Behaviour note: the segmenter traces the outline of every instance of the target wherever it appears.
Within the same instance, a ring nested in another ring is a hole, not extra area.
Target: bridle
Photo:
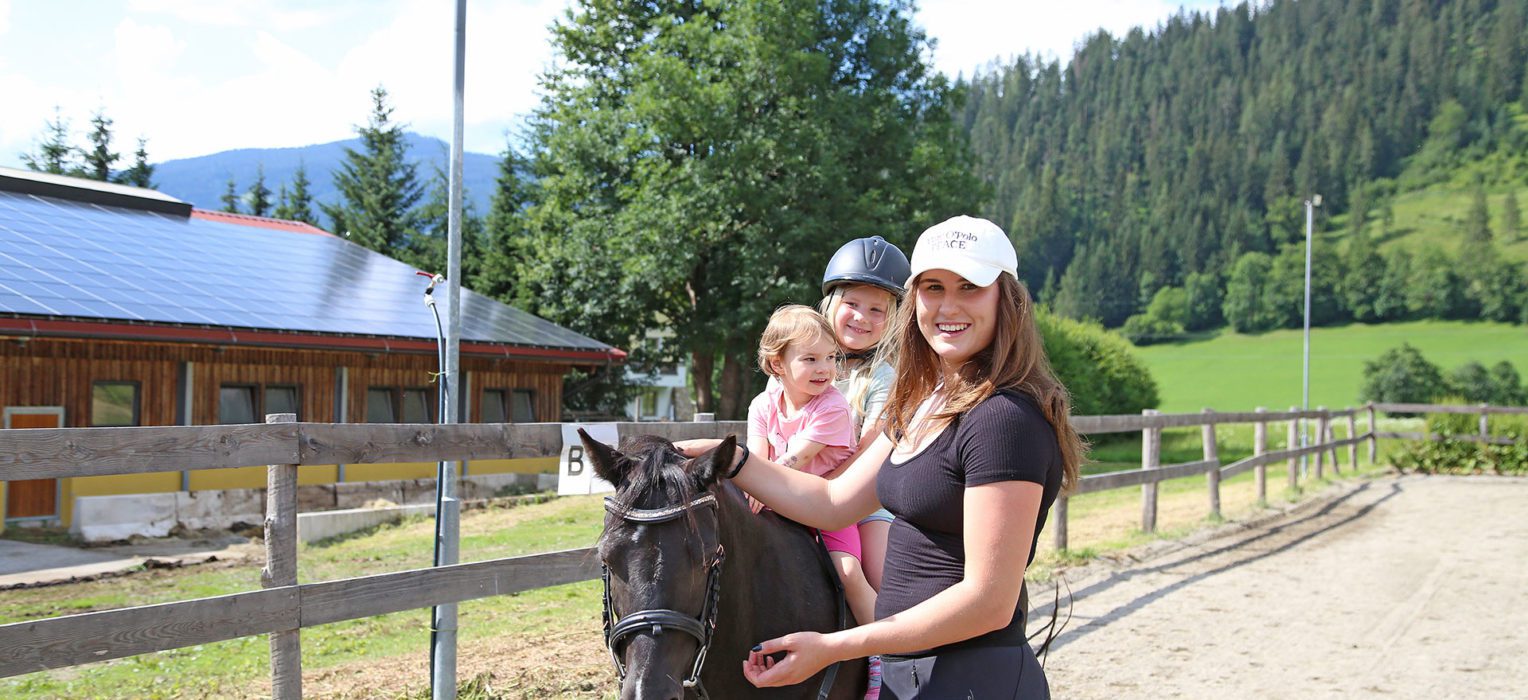
[[[707,567],[706,594],[699,619],[671,609],[647,609],[621,616],[615,613],[610,592],[610,573],[607,565],[602,561],[603,604],[602,619],[606,646],[617,672],[619,682],[623,682],[628,672],[616,649],[623,638],[646,631],[656,636],[662,634],[666,628],[678,630],[696,638],[700,644],[689,675],[682,683],[684,687],[693,690],[700,700],[710,700],[699,677],[714,636],[719,605],[721,568],[725,559],[725,551],[719,540],[714,557]],[[605,497],[604,506],[607,511],[629,522],[642,523],[662,523],[676,520],[697,507],[718,508],[716,496],[710,492],[696,497],[685,504],[651,509],[628,508],[611,497]],[[837,593],[838,607],[838,630],[846,629],[848,609],[841,583],[826,551],[819,544],[817,552]],[[819,700],[826,700],[833,687],[840,664],[836,662],[828,667],[817,696]]]
[[[699,619],[671,609],[647,609],[621,616],[615,614],[610,593],[610,576],[608,566],[601,564],[603,587],[603,621],[605,644],[615,666],[619,681],[624,682],[626,670],[617,648],[623,638],[649,630],[655,636],[663,633],[667,627],[696,637],[699,647],[688,677],[683,682],[683,686],[694,690],[697,696],[704,700],[709,698],[698,678],[714,636],[720,591],[720,575],[726,552],[718,541],[714,557],[707,567],[707,580],[704,604]],[[684,504],[654,509],[627,508],[609,496],[603,501],[607,511],[629,522],[644,523],[662,523],[678,519],[691,510],[700,507],[717,507],[715,494],[706,493]]]

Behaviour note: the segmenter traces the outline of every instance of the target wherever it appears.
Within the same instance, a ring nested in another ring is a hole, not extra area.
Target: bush
[[[1181,335],[1185,330],[1184,326],[1179,323],[1164,320],[1149,314],[1136,314],[1128,318],[1121,329],[1121,333],[1134,344],[1141,346],[1172,339]]]
[[[1091,415],[1137,413],[1143,409],[1156,407],[1159,402],[1157,386],[1146,367],[1132,353],[1131,345],[1120,336],[1107,331],[1100,324],[1071,320],[1042,310],[1035,319],[1043,336],[1050,362],[1058,377],[1071,392],[1073,415]]]
[[[1427,403],[1446,394],[1449,390],[1438,367],[1425,359],[1416,348],[1407,343],[1386,352],[1375,361],[1365,362],[1364,374],[1359,400],[1386,403]]]
[[[1507,406],[1520,406],[1528,403],[1528,399],[1518,372],[1512,364],[1504,360],[1493,366],[1490,371],[1492,390],[1493,394],[1487,399],[1491,404]]]
[[[1464,401],[1473,403],[1488,402],[1495,393],[1491,375],[1484,366],[1477,362],[1470,362],[1456,368],[1449,374],[1448,381],[1449,386],[1453,393],[1459,395]]]

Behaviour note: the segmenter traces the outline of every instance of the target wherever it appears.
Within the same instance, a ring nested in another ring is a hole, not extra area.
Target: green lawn
[[[1446,183],[1397,195],[1393,204],[1394,221],[1387,231],[1383,230],[1379,210],[1371,210],[1366,226],[1369,235],[1380,243],[1381,248],[1402,247],[1415,253],[1432,246],[1455,256],[1464,237],[1464,229],[1473,196],[1471,187],[1452,183]],[[1504,234],[1503,208],[1508,189],[1487,189],[1487,204],[1496,243],[1506,258],[1518,261],[1528,261],[1528,231],[1520,231],[1517,239],[1508,239]],[[1333,243],[1347,235],[1346,215],[1333,220],[1334,230],[1322,235],[1325,240]],[[1520,208],[1528,205],[1528,188],[1516,188],[1515,193]]]
[[[1194,412],[1208,406],[1223,411],[1249,410],[1260,405],[1276,411],[1301,404],[1301,330],[1280,330],[1258,335],[1244,335],[1223,331],[1215,337],[1136,348],[1137,355],[1147,364],[1161,391],[1161,409],[1168,412]],[[1446,372],[1473,359],[1488,366],[1503,360],[1511,361],[1523,375],[1528,375],[1528,328],[1498,323],[1442,321],[1421,321],[1378,325],[1353,324],[1341,327],[1311,329],[1311,405],[1338,408],[1357,404],[1364,362],[1375,359],[1386,350],[1408,341]]]

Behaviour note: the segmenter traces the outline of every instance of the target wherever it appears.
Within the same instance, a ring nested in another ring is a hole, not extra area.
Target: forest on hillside
[[[1303,277],[1304,201],[1322,194],[1315,222],[1317,232],[1345,221],[1342,252],[1317,257],[1313,278],[1313,323],[1417,318],[1479,318],[1528,323],[1528,290],[1521,265],[1503,259],[1496,247],[1523,236],[1515,191],[1528,184],[1527,0],[1304,0],[1224,7],[1209,13],[1180,13],[1157,27],[1116,37],[1100,32],[1081,44],[1067,65],[1026,56],[981,71],[963,85],[967,98],[957,118],[968,134],[977,174],[989,189],[983,213],[1007,229],[1019,245],[1021,274],[1036,294],[1062,314],[1101,321],[1139,339],[1230,324],[1236,330],[1255,331],[1300,324]],[[1377,250],[1397,195],[1452,181],[1471,197],[1470,212],[1451,234],[1465,239],[1456,253]],[[1505,194],[1495,212],[1486,207],[1487,192]]]

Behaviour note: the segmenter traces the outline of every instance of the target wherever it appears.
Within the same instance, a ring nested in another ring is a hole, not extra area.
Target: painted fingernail
[[[762,651],[762,645],[756,645],[752,647],[751,651],[755,652],[759,652]]]

